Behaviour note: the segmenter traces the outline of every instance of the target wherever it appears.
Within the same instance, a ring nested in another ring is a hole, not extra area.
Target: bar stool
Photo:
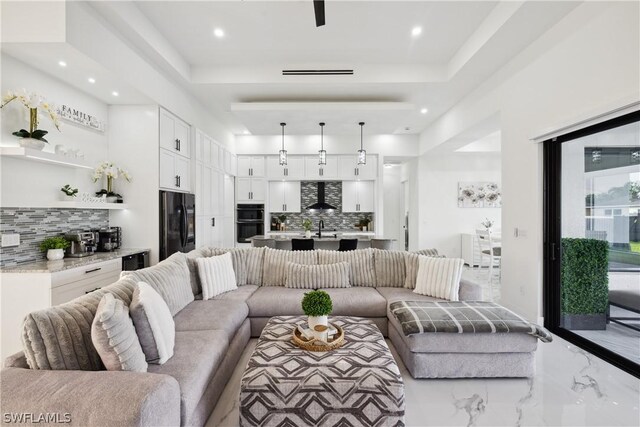
[[[314,240],[312,239],[295,239],[295,238],[291,240],[292,247],[292,251],[309,251],[314,250]]]
[[[269,238],[267,239],[252,239],[252,247],[261,247],[276,248],[276,240],[273,238]]]
[[[379,239],[373,238],[370,240],[371,244],[371,248],[388,250],[392,250],[394,246],[394,240],[392,239]]]
[[[340,239],[339,242],[339,246],[338,251],[349,251],[356,250],[357,248],[358,243],[358,239]]]

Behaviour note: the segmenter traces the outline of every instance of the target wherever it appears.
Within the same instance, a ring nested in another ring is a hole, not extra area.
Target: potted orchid
[[[118,199],[123,197],[113,191],[113,181],[117,179],[121,176],[128,182],[131,182],[131,177],[126,170],[116,166],[112,162],[104,161],[94,170],[94,174],[92,178],[94,183],[98,181],[103,177],[106,177],[107,181],[107,188],[95,193],[97,197],[106,197],[107,202],[111,203],[116,202]]]
[[[19,144],[24,147],[42,150],[48,141],[43,137],[49,132],[38,128],[39,118],[38,109],[42,109],[51,120],[58,131],[60,131],[59,120],[54,105],[46,101],[44,97],[34,92],[29,93],[24,88],[21,92],[17,92],[9,91],[3,99],[0,108],[4,107],[11,102],[17,99],[25,107],[29,110],[29,130],[21,129],[11,134],[20,137]]]

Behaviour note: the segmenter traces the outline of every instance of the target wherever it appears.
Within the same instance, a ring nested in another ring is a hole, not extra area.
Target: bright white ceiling
[[[324,120],[334,133],[358,133],[357,121],[367,121],[368,131],[392,134],[417,134],[487,79],[574,8],[579,2],[389,1],[351,1],[331,0],[326,2],[327,25],[317,29],[314,24],[312,0],[272,1],[99,1],[87,3],[116,33],[169,78],[191,93],[234,133],[278,134],[281,120],[290,123],[289,134],[317,133],[317,122]],[[83,68],[59,70],[49,63],[66,52],[39,46],[10,46],[3,43],[3,50],[78,87],[85,87],[86,73],[98,73],[89,62]],[[141,102],[134,88],[126,87],[127,75],[109,81],[105,73],[105,86],[82,89],[109,103]],[[354,76],[282,76],[283,68],[354,68]],[[133,97],[109,98],[111,89],[121,83]],[[268,103],[272,109],[239,109],[232,106],[242,104]],[[326,111],[327,103],[343,103],[342,108]],[[410,31],[418,25],[422,28],[421,36],[413,38]],[[214,27],[223,29],[226,37],[216,38],[213,34]],[[362,104],[378,105],[376,110],[361,109]],[[296,105],[304,105],[300,110],[291,109]],[[428,108],[427,115],[419,111]]]

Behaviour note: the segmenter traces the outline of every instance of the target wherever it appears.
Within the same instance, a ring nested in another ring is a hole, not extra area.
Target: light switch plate
[[[4,247],[10,247],[19,246],[20,244],[20,234],[2,234],[1,241],[1,246]]]

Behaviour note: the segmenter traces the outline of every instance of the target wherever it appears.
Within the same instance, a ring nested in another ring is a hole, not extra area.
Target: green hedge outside
[[[579,238],[562,238],[561,295],[562,301],[561,305],[563,314],[602,314],[606,312],[608,303],[608,242],[600,240]]]

